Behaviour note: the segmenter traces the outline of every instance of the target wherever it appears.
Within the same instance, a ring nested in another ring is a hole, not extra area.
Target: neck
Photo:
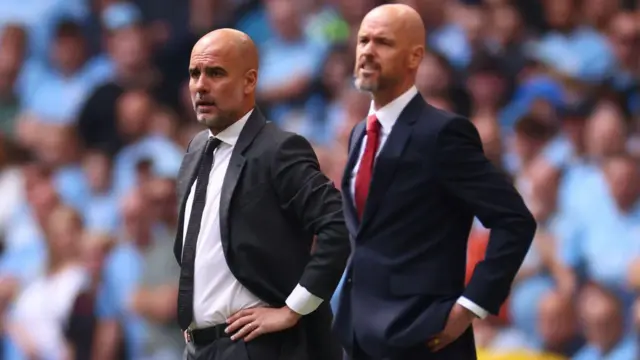
[[[556,30],[561,33],[567,35],[572,33],[576,28],[576,27],[573,20],[568,23],[558,27],[557,28]]]
[[[411,83],[412,84],[406,84],[400,87],[393,89],[388,90],[390,91],[383,91],[372,93],[374,110],[378,110],[387,105],[399,97],[410,89],[415,84]]]
[[[619,199],[618,202],[618,206],[621,211],[625,213],[627,213],[631,211],[634,207],[638,200],[638,195],[637,193],[627,197],[622,198],[624,199]]]
[[[250,111],[255,107],[255,102],[252,101],[250,104],[244,106],[242,110],[235,114],[226,122],[222,126],[214,127],[209,127],[209,129],[214,136],[218,135],[218,134],[226,129],[238,121]]]
[[[474,115],[471,117],[489,116],[493,117],[496,113],[496,107],[490,104],[474,104],[473,113]]]
[[[66,257],[56,256],[53,255],[49,257],[48,268],[48,273],[50,274],[54,274],[58,272],[62,269],[68,264],[70,263],[69,259],[65,258]]]
[[[601,353],[605,354],[609,354],[618,344],[624,340],[624,334],[623,336],[622,326],[620,326],[613,330],[613,335],[608,339],[600,344],[600,349]]]
[[[537,152],[533,154],[528,154],[520,156],[521,168],[525,169],[529,167],[528,166],[532,164],[534,159],[536,159]]]

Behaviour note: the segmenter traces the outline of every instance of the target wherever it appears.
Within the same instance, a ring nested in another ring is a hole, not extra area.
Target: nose
[[[369,41],[367,42],[361,46],[361,54],[365,56],[367,59],[368,61],[374,54],[374,43],[373,41]]]
[[[208,88],[206,84],[205,77],[206,76],[200,75],[198,78],[194,79],[194,89],[197,94],[202,95],[208,93]]]

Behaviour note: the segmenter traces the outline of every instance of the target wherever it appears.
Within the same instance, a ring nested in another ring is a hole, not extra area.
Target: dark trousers
[[[234,341],[226,337],[218,339],[211,343],[206,345],[196,345],[192,343],[187,344],[182,360],[271,360],[290,359],[292,354],[288,354],[287,347],[283,344],[289,340],[285,338],[292,334],[284,331],[283,333],[268,334],[260,336],[248,342],[242,340]]]
[[[361,350],[356,342],[354,345],[354,353],[350,356],[345,353],[344,360],[477,360],[473,332],[470,327],[462,336],[445,348],[437,352],[432,352],[427,348],[426,341],[424,345],[419,345],[413,348],[408,349],[402,354],[396,357],[386,358],[375,358],[366,354]]]

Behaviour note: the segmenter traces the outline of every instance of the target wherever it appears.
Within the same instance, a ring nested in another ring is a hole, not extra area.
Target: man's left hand
[[[233,341],[241,339],[247,342],[261,335],[269,333],[278,332],[293,327],[299,320],[301,315],[295,312],[285,305],[283,308],[273,308],[261,307],[242,310],[237,312],[227,319],[228,326],[225,331],[230,334],[235,333],[231,338]]]
[[[456,302],[450,311],[444,330],[427,341],[427,346],[434,352],[439,351],[453,342],[461,336],[469,327],[476,316],[469,310]]]

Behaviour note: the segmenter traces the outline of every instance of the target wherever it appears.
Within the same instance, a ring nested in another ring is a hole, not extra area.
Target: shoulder
[[[263,128],[254,142],[251,149],[252,157],[259,158],[272,171],[278,172],[285,169],[289,169],[295,164],[315,164],[314,166],[319,167],[318,163],[318,159],[313,146],[305,137],[299,134],[283,130],[273,123],[268,122]]]
[[[451,112],[439,109],[427,103],[423,109],[420,118],[419,124],[432,132],[439,133],[449,130],[452,126],[454,128],[461,126],[460,122],[465,122],[471,124],[469,120],[462,116]]]
[[[461,115],[438,109],[428,104],[427,103],[421,114],[418,123],[418,127],[425,135],[430,137],[437,143],[449,142],[455,140],[462,140],[475,142],[479,142],[479,134],[474,124],[467,118]]]
[[[189,153],[193,149],[199,148],[199,146],[204,144],[208,139],[209,138],[209,134],[208,130],[205,129],[196,134],[191,140],[187,146],[186,152]]]
[[[444,143],[449,143],[449,137],[457,138],[461,133],[473,137],[473,133],[475,129],[474,125],[466,118],[460,115],[450,112],[438,109],[426,103],[425,106],[421,109],[413,126],[412,133],[414,138],[419,139],[420,147],[424,150],[437,148]]]
[[[82,289],[90,280],[90,276],[87,270],[79,264],[70,265],[70,266],[60,273],[56,280],[56,285],[60,288],[68,290],[68,293],[75,293]]]
[[[299,147],[312,149],[312,146],[308,140],[303,136],[294,132],[286,131],[271,122],[267,122],[259,135],[262,140],[261,142],[270,150],[276,152],[280,151],[282,148]]]

